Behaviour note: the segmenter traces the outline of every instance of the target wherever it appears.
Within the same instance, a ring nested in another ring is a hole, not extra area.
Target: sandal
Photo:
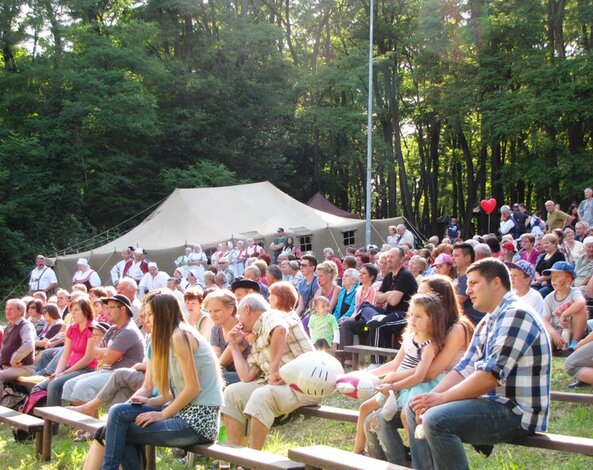
[[[85,442],[93,438],[93,436],[91,433],[87,432],[83,432],[73,439],[74,442]]]

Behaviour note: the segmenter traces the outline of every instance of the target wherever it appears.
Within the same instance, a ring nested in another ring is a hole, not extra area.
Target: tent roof
[[[307,203],[307,205],[315,209],[335,215],[341,217],[355,219],[359,219],[359,216],[351,213],[336,206],[327,199],[319,192],[311,197]]]
[[[177,189],[139,225],[122,236],[102,246],[92,250],[93,254],[110,253],[123,249],[128,246],[141,247],[148,250],[157,250],[197,243],[205,247],[214,245],[233,236],[238,239],[250,237],[257,238],[257,234],[267,235],[276,232],[278,227],[283,227],[287,233],[314,231],[331,227],[350,226],[353,221],[317,210],[299,202],[266,181],[258,183],[213,188]]]

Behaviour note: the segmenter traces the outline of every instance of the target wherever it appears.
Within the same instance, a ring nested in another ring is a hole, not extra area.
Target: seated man
[[[583,254],[576,259],[575,266],[575,275],[574,286],[580,289],[584,294],[587,285],[593,276],[593,237],[589,236],[583,240],[583,246],[584,250]]]
[[[467,294],[479,311],[488,312],[475,331],[468,350],[458,365],[429,393],[416,396],[405,410],[408,422],[413,465],[424,470],[450,468],[469,469],[463,442],[484,446],[502,442],[508,442],[519,437],[546,430],[549,407],[551,363],[550,345],[540,316],[518,300],[510,291],[509,272],[500,260],[484,259],[471,265],[467,272],[468,280]],[[425,439],[415,438],[416,419],[422,421]]]
[[[262,448],[275,417],[284,415],[302,406],[317,404],[320,400],[299,393],[283,382],[279,374],[280,367],[303,353],[315,350],[311,341],[306,335],[301,323],[275,310],[271,310],[260,294],[250,294],[240,302],[238,310],[240,322],[231,331],[229,341],[235,367],[241,381],[227,386],[224,392],[224,405],[221,409],[229,443],[249,446],[256,449]],[[242,356],[241,342],[247,334],[253,335],[254,340],[251,351],[247,359]],[[249,433],[246,435],[246,425],[249,420]]]
[[[36,337],[35,330],[31,322],[27,321],[24,317],[26,309],[25,303],[18,299],[9,299],[6,304],[5,311],[5,316],[9,323],[4,330],[2,346],[0,353],[0,397],[3,395],[5,383],[12,381],[21,376],[29,376],[33,374],[34,370],[34,346]]]
[[[117,294],[101,301],[108,304],[110,317],[113,326],[106,333],[103,342],[107,347],[95,347],[96,357],[104,364],[101,370],[78,376],[66,382],[63,390],[62,399],[73,404],[80,404],[88,402],[94,398],[109,379],[115,369],[132,367],[135,363],[144,362],[144,338],[133,320],[133,314],[130,300],[123,295]]]

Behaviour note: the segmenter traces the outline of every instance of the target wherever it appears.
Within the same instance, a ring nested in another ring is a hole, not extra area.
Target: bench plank
[[[322,418],[348,422],[352,423],[356,423],[358,418],[359,413],[358,410],[351,410],[342,408],[327,406],[314,405],[310,406],[305,406],[299,408],[294,412],[306,416],[320,417]]]
[[[304,464],[279,455],[250,448],[223,443],[213,443],[211,444],[201,444],[185,447],[184,449],[203,456],[229,462],[238,465],[260,470],[272,470],[276,469],[293,470],[301,470],[305,468]]]
[[[376,459],[323,445],[316,445],[307,447],[289,449],[288,454],[289,458],[305,463],[308,468],[314,468],[334,470],[407,470],[407,467],[400,466]]]
[[[0,421],[26,431],[34,433],[35,441],[35,453],[37,458],[42,457],[43,445],[43,437],[44,421],[31,415],[21,413],[6,407],[0,406]]]
[[[86,432],[93,433],[105,424],[106,422],[95,418],[69,409],[58,406],[51,406],[49,407],[40,407],[34,409],[34,414],[44,419],[43,434],[43,443],[42,448],[43,458],[46,462],[51,460],[52,430],[53,423],[57,423],[64,424],[70,427],[83,430]]]
[[[551,400],[556,401],[561,401],[565,402],[578,403],[593,404],[593,394],[584,394],[571,392],[567,392],[551,391]]]

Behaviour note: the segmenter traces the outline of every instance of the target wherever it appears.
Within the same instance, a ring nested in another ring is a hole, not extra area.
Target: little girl
[[[312,305],[315,311],[310,317],[308,325],[311,339],[317,350],[325,350],[329,349],[336,350],[339,343],[339,327],[334,316],[330,314],[330,303],[329,299],[323,296],[318,296],[312,301]]]
[[[408,317],[408,328],[404,334],[402,346],[394,360],[390,364],[393,371],[388,373],[382,380],[378,388],[379,393],[363,403],[360,407],[354,450],[355,453],[362,453],[365,447],[364,424],[367,416],[383,406],[381,413],[384,419],[390,421],[395,416],[396,412],[407,404],[410,399],[417,395],[431,390],[442,379],[443,374],[431,381],[424,382],[433,360],[443,346],[447,332],[445,319],[446,315],[439,297],[435,294],[428,293],[414,295],[410,302]],[[402,421],[407,433],[407,427],[402,414]]]

